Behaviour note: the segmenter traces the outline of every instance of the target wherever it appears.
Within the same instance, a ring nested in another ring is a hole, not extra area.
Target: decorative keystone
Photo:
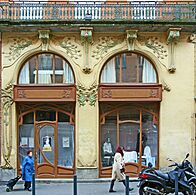
[[[41,30],[37,31],[39,32],[39,39],[41,40],[42,44],[42,51],[48,51],[49,43],[50,34],[50,30]]]
[[[177,43],[179,40],[180,36],[180,32],[181,28],[169,28],[168,32],[167,43],[167,44],[172,43]]]
[[[196,43],[196,33],[193,33],[189,38],[189,39],[192,43]]]
[[[126,30],[127,36],[127,41],[128,51],[133,51],[135,46],[135,41],[137,38],[137,34],[138,30]]]
[[[91,27],[80,27],[81,33],[81,42],[83,43],[88,42],[90,45],[92,42],[92,32],[93,28]]]

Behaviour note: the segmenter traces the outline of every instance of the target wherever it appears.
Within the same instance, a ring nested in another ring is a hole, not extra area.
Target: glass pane
[[[69,124],[68,122],[59,122],[58,125],[58,165],[66,167],[71,168],[73,167],[74,159],[74,126]]]
[[[126,109],[119,111],[119,119],[120,121],[131,120],[136,123],[139,123],[140,121],[140,113],[139,111],[132,108],[128,108],[130,109]]]
[[[40,127],[38,135],[38,143],[39,143],[38,147],[40,147],[37,152],[37,160],[38,164],[40,164],[48,161],[50,163],[54,164],[54,127],[53,127],[49,125],[45,125],[45,126]]]
[[[116,112],[105,117],[105,124],[102,124],[101,127],[101,153],[102,165],[103,167],[112,166],[115,150],[117,146],[117,136],[116,138],[117,132],[117,119]]]
[[[23,161],[25,156],[27,155],[27,151],[31,149],[33,152],[34,155],[34,124],[24,124],[19,126],[19,157],[20,165],[21,165]]]
[[[120,145],[124,147],[124,158],[125,162],[138,162],[137,142],[137,137],[140,126],[139,124],[131,123],[122,123],[124,124],[120,124]]]
[[[145,83],[157,83],[156,74],[155,70],[153,66],[148,60],[141,56],[140,55],[140,59],[139,57],[140,64],[141,69],[142,67],[140,77],[140,82]]]
[[[58,122],[70,122],[70,117],[67,115],[61,112],[58,112]]]
[[[38,70],[38,83],[41,84],[48,84],[53,83],[53,62],[52,64],[53,60],[52,59],[53,55],[49,54],[40,54],[38,58],[38,65],[39,63]]]
[[[55,83],[63,83],[63,77],[64,73],[63,68],[63,59],[57,56],[55,56]]]
[[[150,161],[153,165],[154,166],[156,166],[156,164],[158,156],[158,124],[157,120],[155,116],[149,113],[143,113],[142,116],[142,163],[147,166]]]
[[[36,114],[36,121],[56,121],[56,112],[54,111],[37,111]]]
[[[122,82],[127,82],[134,83],[139,82],[138,73],[139,69],[138,71],[139,63],[137,54],[129,53],[125,54],[123,54],[122,57],[124,59],[122,59],[124,66],[122,66]]]

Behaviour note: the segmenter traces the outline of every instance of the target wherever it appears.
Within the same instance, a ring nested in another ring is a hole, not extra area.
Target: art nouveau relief
[[[5,164],[1,167],[9,169],[12,168],[11,162],[10,160],[12,149],[12,144],[13,139],[12,132],[12,105],[14,101],[13,100],[13,84],[11,83],[4,87],[6,88],[1,90],[1,94],[2,112],[2,151],[4,163]]]
[[[94,60],[99,61],[102,59],[111,51],[118,45],[118,46],[126,43],[124,41],[124,36],[110,36],[104,35],[106,36],[102,36],[96,37],[94,42],[92,46],[92,52],[91,56]]]
[[[81,66],[82,56],[82,47],[81,43],[77,37],[73,35],[65,35],[63,36],[53,35],[51,39],[51,47],[55,50],[59,50],[66,53],[76,64],[80,64]]]
[[[30,37],[22,35],[10,36],[4,37],[5,42],[3,42],[3,57],[4,59],[3,68],[7,68],[13,65],[23,54],[31,49],[32,51],[32,47],[38,47],[38,39],[36,35],[34,33],[34,35]]]

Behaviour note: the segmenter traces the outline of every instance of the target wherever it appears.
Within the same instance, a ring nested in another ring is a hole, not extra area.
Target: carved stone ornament
[[[49,45],[50,31],[51,30],[41,30],[37,31],[39,32],[39,39],[41,40],[42,44],[42,51],[48,51]]]
[[[2,168],[9,169],[13,168],[10,161],[10,158],[12,150],[12,111],[11,107],[14,101],[13,100],[13,84],[11,83],[8,85],[7,85],[5,89],[1,89],[2,111],[3,112],[2,119],[3,123],[2,128],[2,152],[5,163],[2,167]]]
[[[192,43],[196,43],[196,34],[194,32],[189,38],[189,39]]]
[[[90,106],[95,106],[96,101],[97,97],[98,86],[95,83],[93,84],[88,88],[87,89],[84,85],[80,84],[77,87],[77,93],[78,101],[80,106],[84,106],[88,101]]]
[[[92,32],[93,28],[91,27],[82,27],[80,28],[81,32],[81,41],[84,46],[85,55],[85,59],[84,66],[82,69],[85,74],[88,74],[92,72],[92,68],[90,67],[89,60],[89,45],[92,44]]]
[[[164,44],[160,42],[159,38],[157,37],[149,37],[145,39],[146,38],[141,38],[140,36],[139,40],[142,42],[144,42],[145,46],[152,50],[152,51],[159,59],[163,59],[168,56],[168,54]]]
[[[78,49],[78,45],[76,44],[74,39],[76,38],[67,37],[62,40],[64,41],[59,41],[59,43],[58,43],[60,47],[64,48],[66,51],[66,52],[71,58],[78,59],[82,56],[81,52],[82,51]]]
[[[104,57],[104,56],[108,51],[110,49],[118,44],[122,42],[119,38],[115,38],[108,36],[104,37],[100,37],[97,44],[96,49],[95,49],[92,51],[93,53],[92,57],[98,60]]]
[[[91,27],[80,27],[81,33],[81,42],[83,43],[88,42],[90,45],[92,42],[92,32],[93,28]]]
[[[171,87],[164,81],[162,81],[163,90],[164,90],[168,92],[172,91],[171,90]]]
[[[27,38],[15,37],[17,38],[10,38],[8,42],[8,44],[10,43],[9,47],[9,51],[8,55],[9,53],[8,60],[10,61],[18,59],[18,58],[21,54],[23,50],[31,45],[32,45],[32,41]]]
[[[176,45],[179,40],[180,36],[180,32],[181,28],[170,28],[168,31],[167,44],[170,44],[171,45],[170,54],[171,58],[169,68],[168,66],[168,70],[170,73],[174,73],[176,71],[175,60],[174,58],[175,54],[175,43]]]
[[[126,31],[127,35],[127,41],[128,51],[133,51],[135,46],[135,41],[137,38],[137,34],[138,30],[128,30]]]

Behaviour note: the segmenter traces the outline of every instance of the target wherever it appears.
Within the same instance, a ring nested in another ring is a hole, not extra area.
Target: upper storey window
[[[123,53],[115,56],[106,63],[102,71],[101,76],[101,83],[157,83],[157,75],[155,69],[149,60],[148,60],[144,57],[138,54],[132,53]]]
[[[61,57],[53,54],[45,53],[43,54],[39,54],[33,57],[26,62],[22,68],[19,74],[19,78],[18,83],[21,84],[57,84],[61,83],[70,84],[74,83],[74,79],[72,70],[67,62]]]

